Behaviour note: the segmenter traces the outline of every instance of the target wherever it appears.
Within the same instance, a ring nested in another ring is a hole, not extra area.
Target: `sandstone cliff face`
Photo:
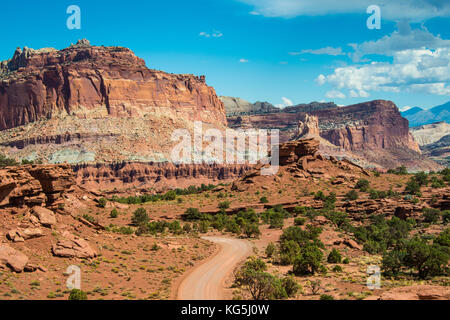
[[[73,167],[76,177],[77,184],[91,190],[111,190],[116,189],[122,191],[126,189],[153,189],[158,191],[177,188],[184,188],[192,185],[209,184],[215,184],[229,182],[242,176],[252,168],[248,165],[228,165],[208,164],[176,165],[172,163],[118,163],[116,164],[76,165]]]
[[[174,129],[186,129],[192,131],[194,121],[202,121],[205,125],[224,130],[227,124],[224,107],[212,87],[207,86],[203,76],[171,74],[147,68],[144,61],[127,48],[91,46],[86,40],[63,50],[47,49],[36,50],[28,49],[17,49],[12,59],[2,63],[0,67],[0,144],[3,153],[16,159],[40,160],[46,163],[69,163],[139,161],[166,161],[170,159],[170,152],[175,144],[170,138]]]
[[[370,166],[380,166],[388,168],[403,164],[407,165],[412,169],[422,169],[427,170],[438,168],[437,164],[422,157],[419,147],[410,133],[408,127],[408,120],[403,118],[393,102],[381,100],[373,101],[345,107],[337,107],[331,104],[315,106],[293,107],[278,113],[233,117],[229,117],[229,126],[235,128],[245,125],[246,128],[253,127],[257,128],[280,129],[280,141],[284,142],[303,137],[315,136],[321,141],[321,149],[325,153],[343,156],[348,156],[353,159],[360,156],[363,160],[357,162]],[[318,131],[320,138],[316,136]]]
[[[73,115],[82,118],[115,117],[141,117],[146,114],[159,113],[170,113],[174,116],[183,116],[190,120],[226,124],[223,104],[216,95],[214,89],[206,85],[204,77],[198,77],[191,75],[177,75],[148,69],[143,60],[135,56],[130,49],[118,47],[94,47],[85,42],[80,43],[59,51],[52,49],[37,50],[27,49],[17,49],[12,59],[4,63],[0,77],[0,130],[16,127],[43,119],[47,119],[59,114]]]

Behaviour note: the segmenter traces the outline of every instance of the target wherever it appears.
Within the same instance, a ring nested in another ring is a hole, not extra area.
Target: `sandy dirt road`
[[[232,274],[236,265],[248,256],[251,252],[251,247],[248,241],[237,239],[214,237],[204,237],[202,238],[217,243],[221,248],[220,252],[210,260],[194,269],[180,285],[178,289],[177,300],[221,300],[226,299],[225,294],[225,282]]]

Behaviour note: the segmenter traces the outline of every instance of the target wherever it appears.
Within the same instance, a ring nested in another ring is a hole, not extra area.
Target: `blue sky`
[[[11,57],[16,47],[40,48],[45,47],[64,48],[82,38],[87,38],[95,45],[118,45],[128,47],[145,60],[148,67],[176,73],[206,74],[208,84],[214,86],[219,95],[237,96],[250,101],[268,101],[274,104],[306,103],[312,101],[334,101],[341,106],[376,99],[393,100],[400,108],[408,106],[432,107],[450,100],[450,5],[448,1],[432,0],[398,0],[399,5],[391,5],[388,0],[379,0],[382,17],[380,30],[369,30],[365,23],[370,15],[365,12],[371,1],[341,1],[338,6],[332,0],[203,0],[183,1],[179,0],[159,1],[45,1],[23,1],[20,8],[11,2],[3,3],[0,18],[3,35],[0,44],[0,61]],[[68,5],[78,5],[81,9],[81,30],[68,30],[66,25]]]

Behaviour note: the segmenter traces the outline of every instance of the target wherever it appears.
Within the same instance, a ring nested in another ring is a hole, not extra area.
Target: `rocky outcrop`
[[[362,176],[370,176],[369,172],[345,159],[340,161],[332,157],[327,158],[318,153],[320,143],[317,139],[311,138],[309,139],[302,139],[281,144],[279,147],[280,160],[279,172],[276,176],[270,175],[263,175],[260,170],[267,165],[260,164],[256,166],[241,178],[233,182],[231,189],[234,191],[242,191],[253,190],[260,187],[264,189],[271,187],[278,188],[283,183],[281,179],[311,179],[318,178],[326,180],[340,179],[342,183],[346,183],[354,181]]]
[[[146,189],[153,188],[158,190],[162,190],[180,187],[181,188],[187,187],[192,185],[209,184],[215,184],[229,182],[242,176],[251,169],[251,165],[230,165],[208,164],[184,164],[162,163],[118,163],[114,164],[80,165],[73,166],[76,176],[76,180],[79,185],[92,190],[121,190],[129,188],[139,188]]]
[[[66,231],[62,234],[62,238],[52,247],[52,251],[54,255],[59,257],[74,258],[92,258],[98,255],[91,247],[86,240],[80,238]]]
[[[0,136],[0,144],[8,156],[20,159],[40,160],[50,163],[71,163],[127,161],[166,161],[174,145],[169,142],[173,130],[180,128],[191,130],[196,120],[220,129],[226,127],[227,122],[223,104],[217,96],[214,89],[206,84],[205,77],[186,74],[171,74],[147,68],[145,62],[127,48],[94,46],[84,41],[61,50],[49,49],[35,50],[26,48],[16,50],[12,59],[3,63],[0,72],[0,130],[4,130]]]
[[[267,102],[261,102],[251,103],[247,101],[240,98],[221,96],[220,99],[224,104],[227,116],[233,116],[247,114],[253,114],[266,113],[279,112],[280,110],[271,104]]]
[[[44,205],[51,206],[55,206],[59,204],[64,193],[72,191],[75,184],[74,174],[70,166],[66,165],[25,165],[27,166],[9,167],[0,170],[0,207],[5,206],[14,206],[18,207],[25,206],[31,207]]]
[[[13,271],[18,272],[22,272],[27,264],[29,259],[26,255],[19,251],[7,245],[1,244],[0,247],[0,265],[4,265],[12,269]]]
[[[404,164],[413,169],[436,169],[440,166],[422,157],[419,147],[409,132],[408,121],[402,117],[397,107],[391,101],[377,100],[344,107],[338,107],[332,104],[327,104],[314,106],[308,105],[286,108],[277,113],[253,115],[236,117],[229,117],[229,127],[238,128],[244,123],[246,128],[280,129],[280,141],[284,142],[304,136],[316,135],[318,127],[320,137],[331,145],[335,150],[331,150],[336,154],[343,151],[349,153],[351,158],[358,156],[364,158],[367,162],[388,168]],[[321,145],[331,151],[330,147],[321,141]],[[316,128],[316,118],[319,120]],[[324,149],[324,153],[331,154]]]

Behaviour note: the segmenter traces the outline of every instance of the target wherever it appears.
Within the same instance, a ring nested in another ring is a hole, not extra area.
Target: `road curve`
[[[210,260],[194,269],[180,285],[178,289],[177,300],[221,300],[225,299],[225,281],[232,273],[236,265],[250,254],[251,250],[251,246],[247,241],[237,239],[213,237],[204,237],[203,239],[211,241],[221,246],[220,252]]]

